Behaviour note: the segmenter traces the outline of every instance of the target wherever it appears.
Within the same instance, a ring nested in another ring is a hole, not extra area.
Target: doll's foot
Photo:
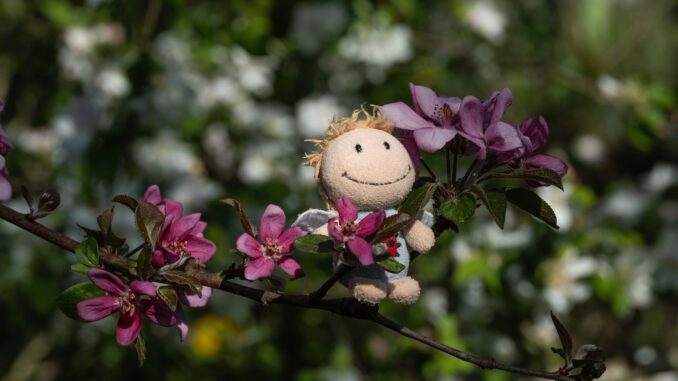
[[[373,279],[356,277],[350,280],[348,285],[354,298],[363,303],[374,305],[378,303],[386,297],[388,288],[386,283]]]
[[[420,295],[420,287],[418,282],[414,279],[408,276],[393,280],[388,282],[388,297],[397,303],[406,304],[411,304],[417,301]]]

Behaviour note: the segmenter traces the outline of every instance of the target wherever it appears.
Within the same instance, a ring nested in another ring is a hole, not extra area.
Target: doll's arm
[[[421,253],[426,253],[432,248],[435,243],[435,237],[433,232],[430,227],[418,220],[417,220],[408,227],[404,229],[405,240],[412,249]]]
[[[325,224],[315,229],[312,233],[313,234],[317,234],[327,236],[329,236],[328,225],[326,222]]]

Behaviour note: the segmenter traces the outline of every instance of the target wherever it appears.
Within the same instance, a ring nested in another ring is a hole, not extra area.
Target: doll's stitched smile
[[[354,178],[350,177],[346,171],[341,175],[352,181],[360,184],[367,185],[380,186],[393,184],[403,180],[404,179],[408,176],[412,169],[410,165],[408,165],[408,169],[406,173],[400,177],[394,180],[386,182],[371,182],[359,180]]]

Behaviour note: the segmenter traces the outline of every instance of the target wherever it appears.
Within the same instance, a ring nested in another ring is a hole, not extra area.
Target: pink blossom
[[[153,185],[146,190],[143,200],[154,205],[165,215],[165,219],[158,242],[155,248],[152,261],[153,265],[157,268],[169,263],[174,263],[184,256],[194,257],[203,266],[213,255],[216,250],[214,243],[204,237],[203,233],[207,226],[206,222],[200,220],[201,214],[196,213],[183,216],[183,207],[181,203],[168,198],[162,198],[158,185]]]
[[[372,253],[372,245],[364,239],[378,230],[385,220],[385,212],[382,210],[378,210],[368,215],[358,222],[358,211],[353,205],[348,197],[344,196],[337,202],[338,218],[331,218],[328,222],[328,229],[331,236],[337,241],[346,244],[348,248],[358,259],[362,265],[366,266],[374,263],[374,259]]]
[[[90,269],[87,275],[95,286],[108,293],[108,295],[95,297],[78,303],[76,307],[79,317],[86,321],[94,321],[102,319],[116,312],[120,312],[116,333],[116,339],[119,344],[124,346],[133,343],[139,335],[142,325],[142,319],[140,311],[145,313],[144,301],[156,297],[157,293],[156,287],[150,282],[137,280],[132,281],[129,287],[122,282],[118,277],[107,271],[100,269]]]
[[[181,203],[168,198],[163,198],[158,185],[152,185],[145,192],[144,201],[155,205],[164,215],[165,219],[158,242],[153,253],[152,263],[154,267],[159,268],[168,263],[174,263],[184,256],[190,256],[196,259],[202,266],[212,257],[216,250],[214,243],[204,238],[203,233],[207,226],[206,222],[200,220],[201,215],[197,213],[183,216],[183,207]],[[188,327],[180,304],[172,314],[167,317],[167,310],[163,308],[164,303],[160,302],[149,307],[153,313],[153,318],[149,317],[154,323],[169,326],[176,325],[179,330],[182,342],[188,333]],[[212,291],[209,287],[201,286],[200,296],[187,287],[175,287],[180,303],[190,307],[204,307],[210,299]]]
[[[250,261],[246,265],[244,275],[247,280],[256,280],[271,277],[276,263],[279,267],[293,278],[298,278],[305,275],[299,263],[288,254],[292,251],[294,240],[304,235],[304,231],[297,227],[292,227],[283,231],[286,218],[284,212],[279,206],[271,204],[266,207],[260,222],[258,235],[261,242],[247,233],[243,233],[238,239],[236,244],[238,251],[250,257]]]
[[[457,98],[451,97],[439,97],[434,91],[427,87],[409,84],[413,101],[414,110],[401,101],[382,106],[386,116],[400,129],[412,131],[413,138],[420,149],[429,152],[434,152],[440,149],[457,135],[458,131],[455,127],[461,101]]]

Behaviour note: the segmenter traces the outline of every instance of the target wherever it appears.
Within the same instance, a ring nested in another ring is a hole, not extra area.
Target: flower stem
[[[424,161],[423,157],[420,157],[420,161],[422,165],[426,168],[427,172],[435,179],[433,180],[437,180],[437,176],[435,174],[426,162]]]
[[[460,147],[460,140],[456,139],[455,141],[454,154],[453,160],[452,179],[453,182],[456,182],[457,174],[458,158]]]
[[[445,147],[446,158],[447,178],[447,183],[451,185],[453,184],[452,181],[451,161],[450,160],[450,145],[448,142]]]

